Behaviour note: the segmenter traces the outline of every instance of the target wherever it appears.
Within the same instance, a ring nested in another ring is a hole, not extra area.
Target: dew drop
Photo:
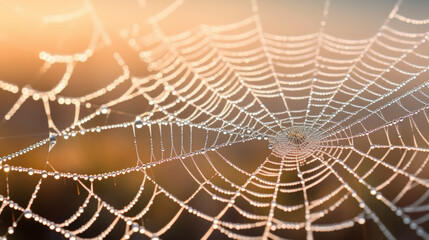
[[[49,140],[49,151],[51,151],[55,145],[56,143],[56,139],[57,135],[54,133],[50,133]]]
[[[101,113],[103,114],[107,114],[109,110],[107,107],[108,106],[103,105],[101,108]]]
[[[135,122],[135,127],[140,129],[141,128],[143,127],[143,123],[140,117],[138,116],[137,115]]]
[[[56,180],[60,179],[60,174],[57,172],[54,173],[54,177]]]
[[[32,214],[31,210],[28,209],[24,211],[24,217],[28,219],[32,217]]]
[[[363,223],[364,225],[366,221],[364,217],[363,216],[359,216],[358,219],[358,223],[362,225]]]
[[[6,173],[10,171],[10,166],[7,164],[6,163],[3,167],[4,172],[6,172]]]
[[[139,231],[139,225],[137,223],[133,223],[131,227],[132,231],[137,232]]]

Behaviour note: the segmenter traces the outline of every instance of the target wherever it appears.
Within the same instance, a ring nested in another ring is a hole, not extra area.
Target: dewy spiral
[[[429,238],[429,74],[429,16],[427,3],[388,2],[384,4],[374,31],[362,37],[341,37],[332,30],[343,22],[334,17],[347,15],[341,1],[285,6],[269,1],[241,1],[231,20],[226,17],[230,1],[209,5],[204,12],[195,3],[184,0],[169,0],[168,4],[157,0],[117,1],[108,4],[84,0],[64,5],[61,1],[57,14],[52,14],[54,7],[30,0],[27,8],[14,1],[0,3],[0,13],[12,26],[0,22],[0,115],[0,239],[186,239],[332,239]],[[303,20],[273,21],[270,10],[280,10],[282,17],[292,16],[300,9],[310,10],[311,16]],[[348,24],[341,34],[359,34],[373,1],[362,5],[365,15],[359,17],[358,24]],[[317,23],[310,32],[294,34],[274,32],[278,30],[303,30],[303,25],[315,19]],[[228,24],[206,24],[200,19],[215,15],[216,20],[227,20]],[[191,26],[181,29],[181,20],[189,20]],[[186,19],[194,13],[198,20]],[[36,38],[45,32],[45,39]],[[279,29],[271,26],[274,21]]]

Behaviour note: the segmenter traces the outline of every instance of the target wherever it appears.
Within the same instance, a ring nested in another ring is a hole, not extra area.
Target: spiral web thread
[[[4,117],[9,122],[25,101],[42,101],[51,132],[49,137],[22,150],[1,156],[2,170],[8,174],[26,173],[40,179],[26,205],[19,205],[6,194],[0,196],[0,213],[7,208],[14,208],[20,215],[7,230],[4,237],[11,236],[23,217],[38,222],[70,239],[85,239],[81,235],[96,221],[101,210],[105,209],[115,216],[114,221],[93,239],[104,238],[122,221],[126,223],[123,238],[127,239],[134,234],[142,234],[154,239],[161,238],[176,222],[184,211],[212,224],[202,237],[207,239],[215,230],[234,239],[252,238],[275,239],[284,231],[305,231],[307,239],[313,239],[313,233],[338,231],[371,221],[376,224],[387,239],[395,239],[389,228],[348,182],[348,178],[355,180],[378,202],[388,208],[410,229],[419,236],[428,240],[429,204],[428,178],[429,140],[425,130],[428,126],[429,86],[427,70],[429,66],[428,42],[429,32],[411,31],[429,25],[429,19],[415,20],[399,14],[399,0],[376,34],[367,39],[351,40],[334,37],[324,32],[325,20],[329,12],[329,0],[325,2],[319,32],[300,36],[282,36],[265,33],[258,14],[257,1],[251,1],[253,15],[241,21],[223,26],[202,26],[174,36],[166,36],[158,23],[182,5],[183,1],[176,1],[149,20],[153,32],[141,35],[138,25],[121,31],[121,35],[148,65],[153,74],[143,77],[135,77],[119,53],[114,53],[114,58],[123,71],[110,85],[84,96],[72,97],[60,95],[68,84],[77,62],[85,62],[102,46],[110,46],[111,40],[88,0],[81,9],[64,15],[46,16],[40,19],[46,24],[71,21],[86,15],[91,16],[94,32],[87,49],[73,55],[60,55],[44,52],[39,55],[47,67],[53,64],[66,64],[66,72],[56,86],[47,92],[39,91],[28,86],[21,88],[6,81],[0,81],[0,89],[21,96]],[[137,164],[126,169],[96,174],[57,172],[49,162],[44,169],[21,167],[19,161],[20,157],[44,145],[49,145],[49,152],[53,149],[58,138],[70,139],[85,134],[97,134],[115,128],[132,128],[137,155]],[[54,222],[32,211],[32,206],[45,178],[69,179],[78,183],[88,196],[79,209],[64,222]],[[93,183],[136,171],[143,176],[143,181],[133,200],[121,208],[116,208],[96,194]],[[188,198],[180,199],[171,193],[147,173],[147,169],[159,167],[172,161],[180,161],[198,186]],[[219,150],[235,144],[253,140],[268,140],[273,151],[254,172],[245,171],[221,154]],[[115,114],[115,105],[143,96],[149,103],[149,109],[127,122],[112,125],[88,126],[98,115]],[[146,229],[140,221],[162,194],[181,207],[171,220],[159,229]],[[58,129],[51,117],[50,102],[75,106],[75,117],[72,125],[65,129]],[[132,84],[120,97],[105,103],[87,116],[80,116],[81,107],[91,108],[91,101],[113,90],[125,82]],[[342,222],[319,223],[327,214],[332,213],[348,200],[361,209],[359,213]],[[225,207],[215,215],[207,214],[192,206],[191,201],[200,193],[205,193]],[[307,192],[323,183],[329,177],[336,179],[336,188],[324,196],[311,199]],[[216,156],[230,166],[234,172],[248,179],[243,183],[237,183],[218,170],[212,156]],[[91,201],[97,202],[97,210],[85,224],[75,229],[68,228],[85,210]],[[385,197],[384,190],[397,179],[407,182],[394,198]],[[302,193],[304,201],[297,205],[283,205],[276,200],[297,192]],[[146,206],[136,215],[127,214],[144,194],[152,196]],[[244,223],[223,221],[222,217],[233,209],[249,221]],[[204,172],[194,159],[198,155],[210,164],[214,174]],[[150,144],[150,159],[139,158],[138,144]],[[423,189],[423,193],[410,203],[400,203],[414,189]],[[267,214],[261,215],[235,203],[239,198],[249,205],[264,210]],[[389,175],[380,182],[369,181],[370,176],[380,169]],[[305,212],[300,221],[288,221],[283,214],[299,212]],[[264,103],[269,99],[275,100],[282,107],[282,111],[273,111]],[[143,130],[149,135],[150,143],[139,143],[136,137]],[[260,236],[245,235],[244,230],[262,228]],[[393,28],[393,21],[407,26],[408,32]],[[192,131],[204,131],[205,139],[194,139]],[[295,102],[305,103],[308,107],[300,109],[293,108]],[[195,149],[192,141],[204,142],[204,147]],[[283,175],[296,176],[286,181],[281,180]],[[214,179],[220,180],[228,187],[218,186]],[[363,164],[370,164],[370,168],[360,169]],[[156,133],[163,137],[157,139],[151,135]],[[153,185],[153,191],[146,190],[148,185]]]

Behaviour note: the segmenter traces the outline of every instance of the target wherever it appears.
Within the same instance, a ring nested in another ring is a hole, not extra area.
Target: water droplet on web
[[[359,216],[357,222],[358,220],[358,223],[362,225],[363,223],[364,225],[366,221],[364,217],[363,216]]]
[[[32,213],[31,210],[28,209],[23,212],[24,213],[24,217],[28,219],[32,217]]]
[[[56,143],[56,139],[57,135],[56,134],[51,132],[49,138],[49,151],[51,151],[53,147],[54,147]]]
[[[138,116],[137,115],[135,122],[135,127],[138,128],[142,128],[143,124],[143,123],[140,117]]]
[[[108,107],[104,105],[101,107],[101,113],[103,114],[107,114],[109,111]]]

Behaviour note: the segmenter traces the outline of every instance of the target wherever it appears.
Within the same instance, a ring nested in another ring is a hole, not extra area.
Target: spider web
[[[86,50],[73,54],[62,55],[43,51],[38,54],[45,70],[57,64],[65,65],[65,70],[57,85],[46,91],[1,80],[0,89],[18,98],[5,114],[3,124],[11,122],[27,101],[42,101],[50,136],[16,151],[1,154],[4,188],[0,199],[2,216],[12,216],[12,221],[2,221],[4,238],[13,237],[25,221],[32,221],[69,239],[93,239],[106,238],[116,230],[123,239],[140,236],[154,239],[163,238],[188,214],[203,223],[199,237],[275,239],[301,236],[309,239],[371,223],[388,239],[400,237],[402,232],[428,240],[429,204],[428,156],[429,148],[428,130],[429,86],[427,70],[429,65],[427,19],[417,20],[399,14],[401,1],[397,2],[377,32],[369,38],[357,40],[339,38],[325,32],[331,2],[327,0],[323,6],[319,31],[308,35],[288,36],[266,33],[261,22],[257,0],[251,1],[252,15],[242,21],[220,26],[203,25],[173,36],[166,35],[160,23],[183,5],[183,0],[174,1],[148,20],[151,31],[143,31],[138,23],[121,31],[120,35],[147,66],[149,72],[142,77],[133,73],[119,51],[111,54],[121,72],[111,83],[84,96],[70,97],[63,94],[77,66],[90,60],[96,52],[112,45],[112,40],[89,0],[78,10],[66,14],[34,16],[45,24],[70,22],[88,15],[94,27]],[[53,154],[57,148],[89,135],[95,136],[119,130],[132,134],[135,157],[133,165],[111,171],[84,172],[56,170],[55,163],[47,157],[42,164],[22,164],[23,158],[36,151]],[[34,206],[39,200],[46,181],[59,184],[60,179],[76,184],[82,200],[68,199],[76,204],[74,211],[60,222],[39,213]],[[257,142],[271,151],[252,168],[227,154],[233,146],[251,145]],[[129,175],[136,176],[139,186],[132,190],[133,196],[123,205],[105,196],[103,192],[116,191],[114,185],[100,185]],[[13,176],[20,178],[25,175],[36,181],[24,201],[12,198]],[[58,127],[51,113],[54,105],[68,105],[74,108],[73,122],[67,127]],[[176,207],[168,217],[156,225],[147,224],[144,219],[157,217],[164,209],[154,206],[161,201]],[[142,104],[138,113],[119,111],[121,105],[138,100]],[[171,168],[168,175],[155,174],[155,170],[173,164],[186,173],[181,175]],[[178,186],[190,190],[187,194],[179,193],[165,182],[165,178],[180,182]],[[125,117],[123,121],[111,124],[101,119],[114,116]],[[139,1],[142,8],[146,7],[146,1]],[[108,95],[116,91],[121,93],[115,96]]]

